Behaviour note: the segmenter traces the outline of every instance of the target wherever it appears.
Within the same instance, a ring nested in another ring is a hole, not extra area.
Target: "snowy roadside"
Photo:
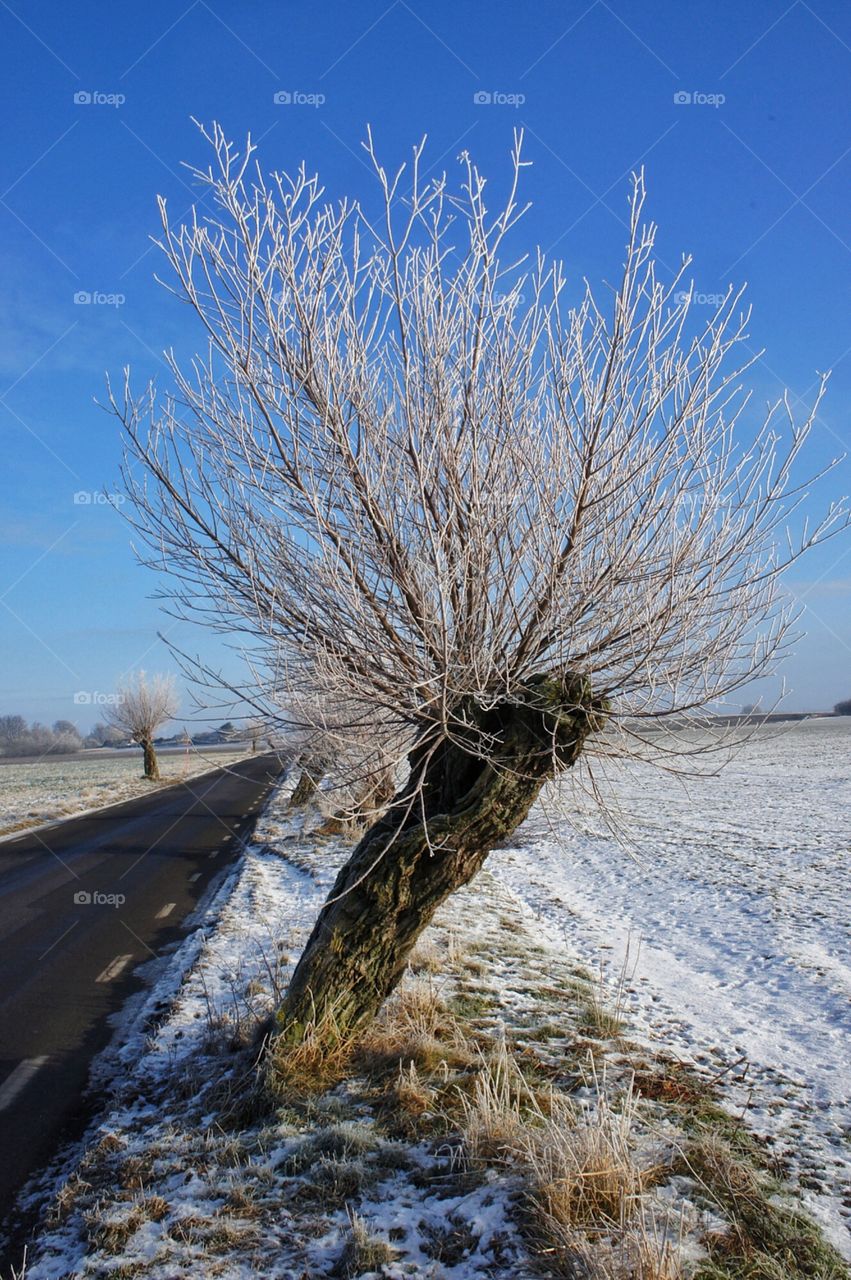
[[[121,1054],[111,1102],[76,1169],[57,1193],[29,1257],[28,1280],[114,1275],[169,1280],[180,1276],[279,1277],[283,1280],[366,1275],[454,1280],[483,1276],[499,1280],[552,1273],[529,1227],[530,1166],[507,1156],[523,1147],[527,1101],[544,1127],[554,1115],[580,1127],[606,1103],[631,1116],[629,1143],[643,1171],[629,1199],[639,1203],[644,1241],[632,1234],[624,1267],[604,1274],[676,1279],[700,1268],[710,1241],[725,1238],[730,1225],[698,1176],[681,1097],[705,1102],[664,1055],[666,1028],[628,1039],[573,947],[529,900],[540,888],[530,873],[539,848],[519,845],[445,906],[419,946],[395,1009],[366,1054],[354,1058],[341,1082],[283,1099],[275,1109],[254,1109],[246,1085],[253,1031],[281,992],[345,850],[288,817],[286,783],[274,796],[206,934],[196,934],[148,1002]],[[711,1108],[739,1147],[749,1145],[745,1132],[727,1113]],[[658,1270],[639,1270],[634,1250],[654,1249]],[[520,894],[504,868],[527,875],[532,892]],[[614,1249],[598,1230],[594,1250]],[[192,966],[178,987],[174,977],[189,961]]]
[[[210,754],[192,753],[178,757],[164,756],[160,762],[162,777],[160,782],[152,783],[143,777],[141,758],[63,761],[57,757],[21,764],[5,763],[0,771],[0,840],[7,839],[42,825],[85,814],[201,775],[244,759],[245,750]]]

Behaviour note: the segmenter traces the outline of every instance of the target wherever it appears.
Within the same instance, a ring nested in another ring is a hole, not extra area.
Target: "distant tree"
[[[60,720],[55,723],[52,729],[38,722],[28,725],[23,717],[16,715],[0,717],[0,755],[18,757],[32,755],[45,755],[51,753],[77,751],[81,745],[81,738],[75,726],[68,721]]]
[[[117,690],[117,701],[107,709],[106,713],[109,723],[124,732],[142,747],[144,755],[144,767],[145,777],[151,780],[158,780],[160,776],[158,763],[154,745],[154,737],[158,728],[172,718],[178,709],[179,701],[175,688],[173,675],[155,675],[147,678],[143,670],[131,681]]]
[[[834,712],[839,715],[851,715],[851,699],[847,699],[836,704],[834,708]]]
[[[0,751],[4,754],[19,754],[13,748],[23,739],[27,732],[27,723],[21,715],[5,715],[0,717]]]
[[[71,752],[79,750],[82,745],[82,738],[75,724],[67,720],[61,719],[54,722],[52,732],[54,740],[50,750],[58,752]]]
[[[98,721],[93,727],[87,739],[88,744],[99,746],[116,746],[126,742],[128,735],[116,727]]]
[[[55,737],[50,728],[42,723],[35,721],[30,726],[28,731],[21,743],[26,749],[19,754],[45,754],[51,751],[55,742]]]

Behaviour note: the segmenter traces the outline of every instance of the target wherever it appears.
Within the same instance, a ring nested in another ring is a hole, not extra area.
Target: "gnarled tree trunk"
[[[301,773],[289,801],[289,809],[295,809],[305,806],[315,793],[326,770],[324,763],[314,758],[306,758],[300,764]]]
[[[606,707],[594,701],[587,683],[575,676],[557,680],[540,677],[528,682],[525,702],[480,713],[468,748],[445,741],[426,762],[421,749],[411,752],[411,780],[394,801],[387,814],[366,833],[339,874],[296,969],[284,1003],[274,1022],[276,1048],[299,1043],[308,1024],[319,1024],[327,1013],[335,1034],[346,1036],[368,1022],[401,978],[411,949],[441,903],[454,891],[468,883],[484,863],[491,849],[510,835],[524,819],[546,780],[577,761],[589,733],[602,726]],[[422,780],[422,795],[413,795]],[[482,754],[472,754],[477,741]]]
[[[144,766],[144,777],[150,780],[160,780],[160,775],[158,761],[152,739],[146,738],[141,740],[141,745],[143,750]]]

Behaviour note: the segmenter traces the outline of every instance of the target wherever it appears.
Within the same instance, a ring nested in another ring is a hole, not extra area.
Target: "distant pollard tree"
[[[835,715],[851,715],[851,699],[847,699],[836,704],[834,708]]]
[[[642,728],[686,719],[770,672],[791,641],[793,617],[780,575],[804,550],[848,522],[839,509],[787,539],[788,520],[805,495],[790,479],[815,411],[797,426],[784,399],[737,443],[744,372],[753,361],[739,294],[731,289],[714,313],[695,322],[682,268],[663,283],[653,260],[655,227],[643,222],[644,178],[633,178],[626,252],[620,277],[599,302],[590,288],[570,307],[562,265],[536,253],[527,266],[504,256],[517,219],[522,140],[516,139],[507,196],[489,209],[484,179],[465,153],[459,187],[422,177],[420,145],[409,169],[389,175],[366,143],[383,198],[378,219],[351,202],[325,203],[319,181],[305,172],[267,175],[214,127],[211,166],[193,174],[212,211],[175,225],[161,200],[164,252],[177,296],[193,308],[205,348],[185,371],[172,356],[173,393],[111,397],[126,434],[125,482],[150,565],[172,572],[171,611],[223,632],[248,636],[259,681],[248,698],[280,706],[282,689],[321,688],[340,705],[395,728],[408,746],[404,782],[343,867],[301,957],[276,1023],[282,1050],[318,1022],[340,1036],[367,1022],[400,978],[415,940],[442,901],[471,878],[525,817],[545,781],[594,754],[642,751],[667,764],[692,742],[687,735],[642,734]]]
[[[179,703],[173,676],[157,674],[149,677],[141,670],[130,682],[118,688],[115,702],[107,707],[105,713],[110,724],[142,747],[144,759],[144,773],[146,778],[157,781],[160,777],[159,767],[154,745],[154,738],[159,727],[174,717],[178,709]]]

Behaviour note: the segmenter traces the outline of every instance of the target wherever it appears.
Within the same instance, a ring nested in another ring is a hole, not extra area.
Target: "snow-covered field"
[[[433,938],[442,957],[461,956],[461,989],[483,1006],[478,1025],[486,1037],[513,1036],[542,1062],[557,1064],[589,1035],[570,1004],[571,974],[601,963],[613,1002],[621,1004],[634,1054],[659,1063],[669,1054],[698,1063],[702,1077],[719,1086],[726,1106],[769,1137],[803,1191],[805,1203],[846,1258],[851,1256],[847,938],[851,801],[851,722],[818,722],[761,732],[721,777],[691,784],[687,795],[667,778],[643,769],[612,779],[635,838],[633,858],[607,836],[577,829],[539,805],[509,847],[496,852],[478,881],[443,908]],[[107,1274],[298,1277],[338,1274],[353,1211],[394,1248],[380,1275],[466,1280],[482,1275],[508,1280],[533,1274],[514,1212],[524,1183],[495,1170],[463,1186],[450,1145],[401,1139],[379,1127],[361,1080],[348,1080],[305,1110],[242,1123],[224,1120],[219,1090],[232,1069],[228,1055],[279,995],[344,851],[293,826],[278,796],[202,927],[186,940],[147,1001],[117,1062],[112,1105],[93,1134],[84,1162],[65,1185],[29,1262],[32,1280]],[[660,1188],[697,1258],[707,1223],[688,1178],[676,1177]],[[677,1149],[676,1120],[647,1106],[643,1134]],[[453,1262],[435,1251],[450,1223],[453,1246],[468,1241]],[[441,968],[433,982],[451,998],[459,980]],[[610,1061],[625,1067],[616,1045]]]
[[[632,837],[632,857],[608,836],[581,834],[539,805],[510,847],[493,855],[489,868],[532,908],[551,932],[616,982],[626,975],[623,999],[629,1017],[683,1056],[703,1055],[728,1076],[731,1095],[749,1106],[749,1121],[770,1134],[813,1193],[808,1203],[851,1257],[851,786],[851,718],[762,729],[717,777],[681,784],[647,766],[612,774],[611,785]]]
[[[38,762],[0,763],[0,836],[149,792],[153,784],[144,779],[140,754],[125,758],[103,757],[94,754],[90,760],[65,760],[60,757],[48,757]],[[162,785],[178,782],[244,758],[245,750],[183,754],[161,754]]]

